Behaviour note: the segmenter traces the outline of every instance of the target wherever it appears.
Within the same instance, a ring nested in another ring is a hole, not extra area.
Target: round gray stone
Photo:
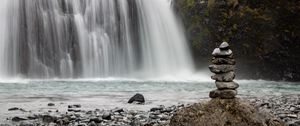
[[[233,81],[235,77],[235,73],[233,72],[227,72],[229,73],[224,73],[216,74],[210,77],[213,78],[211,79],[221,82],[229,82]]]
[[[216,81],[216,85],[218,89],[222,90],[223,89],[233,89],[234,90],[238,88],[240,86],[235,82],[222,82]]]
[[[219,58],[213,57],[212,59],[212,63],[217,65],[226,64],[231,65],[235,65],[236,63],[235,59],[229,58]]]
[[[219,89],[220,93],[219,97],[222,99],[231,99],[235,98],[236,94],[237,96],[237,91],[236,90],[226,89],[224,90],[220,90]]]
[[[236,70],[235,69],[235,66],[233,65],[210,65],[209,68],[211,72],[216,73],[226,73],[232,71]]]
[[[216,48],[216,50],[215,48],[212,54],[214,57],[232,57],[233,52],[231,52],[233,51],[229,49],[227,50],[220,50],[220,48]]]
[[[224,90],[214,90],[209,93],[209,97],[212,98],[216,98],[227,99],[231,99],[235,98],[236,94],[237,96],[237,92],[236,90],[226,89]]]
[[[221,50],[225,50],[229,49],[229,44],[227,42],[223,42],[219,47]]]
[[[212,90],[214,91],[210,91],[209,96],[211,98],[218,98],[220,95],[220,91],[218,90]]]

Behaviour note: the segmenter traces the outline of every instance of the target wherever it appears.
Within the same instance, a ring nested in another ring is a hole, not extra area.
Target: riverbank
[[[80,105],[81,104],[64,105],[65,111],[55,109],[57,105],[53,103],[48,103],[45,108],[40,110],[36,113],[32,112],[34,110],[26,110],[17,107],[13,107],[6,111],[11,111],[12,115],[1,125],[5,126],[16,125],[27,126],[42,125],[44,124],[49,125],[61,125],[94,126],[98,125],[131,126],[168,126],[170,122],[171,117],[180,109],[190,105],[179,104],[166,107],[162,105],[161,106],[153,107],[148,110],[138,110],[122,108],[117,108],[108,110],[98,109],[89,110]],[[251,97],[245,97],[241,98],[248,101],[257,108],[263,111],[271,113],[277,117],[281,119],[287,124],[291,126],[296,126],[300,125],[300,95],[284,95],[282,96]],[[14,111],[16,113],[24,113],[21,115],[13,115]],[[135,105],[138,106],[144,106],[142,105]]]

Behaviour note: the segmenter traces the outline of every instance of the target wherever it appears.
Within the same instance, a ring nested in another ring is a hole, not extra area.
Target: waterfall
[[[0,78],[18,77],[33,78],[90,78],[113,77],[153,77],[182,75],[193,71],[193,65],[183,31],[175,16],[170,4],[171,0],[4,0],[0,6],[0,74]]]

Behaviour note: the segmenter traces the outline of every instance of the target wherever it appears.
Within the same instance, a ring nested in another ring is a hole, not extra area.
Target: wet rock
[[[222,82],[216,81],[216,85],[218,89],[222,90],[223,89],[234,89],[234,90],[238,88],[240,86],[235,82]]]
[[[237,92],[238,91],[229,89],[226,89],[222,90],[214,90],[209,93],[209,97],[212,98],[216,98],[227,99],[231,99],[235,98],[236,94],[237,96]]]
[[[21,126],[36,126],[34,124],[27,122],[22,122],[18,125]]]
[[[68,105],[68,108],[81,108],[81,105],[77,104],[73,104],[75,105]]]
[[[11,108],[9,108],[8,111],[15,111],[20,109],[16,107],[15,107]]]
[[[210,91],[209,96],[211,98],[218,98],[220,96],[220,92],[217,90],[212,90],[214,91]]]
[[[232,71],[236,70],[235,69],[235,66],[233,65],[209,65],[209,68],[211,72],[216,73],[226,73]]]
[[[30,116],[26,117],[30,120],[33,120],[38,119],[38,116],[36,115],[32,115],[34,116]]]
[[[288,114],[287,117],[293,118],[297,118],[299,117],[295,114]]]
[[[111,120],[111,113],[107,112],[106,112],[102,115],[102,119],[109,120]]]
[[[230,72],[226,73],[216,74],[211,77],[212,79],[220,82],[230,82],[234,80],[235,78],[235,73],[233,72]]]
[[[95,122],[91,122],[87,125],[90,126],[98,126]]]
[[[48,106],[55,106],[55,104],[53,103],[48,103]]]
[[[119,113],[124,112],[124,109],[120,108],[116,108],[116,109],[112,111]]]
[[[151,112],[160,111],[164,109],[164,106],[158,106],[160,107],[155,107],[150,109]]]
[[[231,99],[235,98],[236,94],[237,96],[237,91],[236,90],[224,89],[225,90],[220,90],[220,98],[223,99]]]
[[[17,117],[13,117],[11,120],[14,122],[17,122],[27,120],[27,119],[19,117],[15,116]]]
[[[218,47],[222,50],[228,50],[229,48],[229,44],[226,42],[225,42],[221,43],[222,44]]]
[[[216,65],[226,64],[231,65],[235,65],[236,63],[235,59],[229,58],[219,58],[213,57],[212,59],[212,63]]]
[[[220,48],[216,48],[213,52],[212,55],[215,57],[230,58],[231,58],[233,53],[232,50],[228,49],[229,50],[220,50]]]
[[[89,122],[100,123],[103,121],[102,119],[98,118],[93,118],[89,120]]]
[[[42,118],[43,122],[48,122],[46,123],[55,122],[56,121],[56,117],[48,115],[43,115]]]
[[[136,94],[132,97],[130,99],[128,102],[129,103],[138,102],[136,103],[141,103],[141,104],[145,103],[145,100],[143,95],[138,93]]]

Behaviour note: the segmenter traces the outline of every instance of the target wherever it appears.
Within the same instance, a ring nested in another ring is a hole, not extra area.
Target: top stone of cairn
[[[213,53],[211,54],[215,57],[228,57],[232,56],[233,53],[232,50],[229,49],[229,44],[227,42],[223,42],[219,47],[219,48],[214,49]]]
[[[222,50],[228,50],[229,48],[229,44],[226,42],[224,42],[218,47]]]

